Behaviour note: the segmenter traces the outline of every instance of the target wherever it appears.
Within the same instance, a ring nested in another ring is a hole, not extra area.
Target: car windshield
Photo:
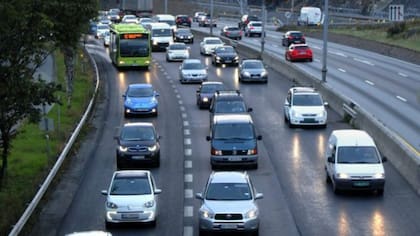
[[[150,97],[154,95],[154,93],[153,88],[149,87],[139,88],[132,87],[134,88],[130,88],[127,93],[127,96],[132,97]]]
[[[254,138],[254,131],[251,124],[247,123],[233,123],[231,124],[218,124],[214,126],[213,138],[216,139],[239,139],[250,140]]]
[[[208,188],[206,194],[206,200],[251,200],[252,196],[250,188],[248,184],[246,183],[211,183]]]
[[[98,30],[108,30],[109,28],[109,26],[104,24],[98,24],[97,27]]]
[[[214,92],[218,91],[224,90],[224,85],[222,84],[209,84],[202,86],[201,91],[203,93],[216,93]]]
[[[169,49],[172,50],[185,50],[187,49],[186,45],[180,44],[173,44],[169,46]]]
[[[209,44],[224,44],[219,40],[215,39],[213,40],[206,40],[206,42],[204,43]]]
[[[218,53],[233,53],[236,51],[231,47],[219,47],[214,50]]]
[[[175,25],[175,21],[173,20],[161,20],[158,22],[166,23],[171,26]]]
[[[153,29],[152,31],[152,35],[155,37],[163,37],[168,36],[168,37],[172,36],[172,30],[168,28],[169,29]]]
[[[244,102],[242,101],[218,101],[216,104],[215,108],[215,112],[218,113],[237,113],[246,112],[246,108]]]
[[[237,27],[229,27],[225,29],[228,31],[237,31],[241,30]]]
[[[296,106],[322,106],[323,104],[321,98],[318,94],[300,94],[298,95],[294,95],[293,98],[293,105]]]
[[[121,140],[128,141],[138,141],[142,140],[147,141],[151,141],[155,140],[155,133],[153,127],[149,126],[125,126],[122,131],[121,134]]]
[[[146,176],[142,177],[136,177],[138,176],[130,177],[125,176],[123,177],[116,177],[112,183],[112,185],[110,191],[110,195],[142,195],[151,194],[151,189],[148,178]]]
[[[245,62],[243,66],[245,68],[254,69],[258,69],[263,68],[263,64],[260,62]]]
[[[175,32],[178,34],[191,34],[191,31],[188,29],[179,29]]]
[[[198,70],[205,69],[205,66],[201,63],[184,63],[183,65],[183,69],[190,70]]]
[[[377,151],[375,147],[368,146],[362,147],[355,147],[345,146],[343,147],[339,147],[338,150],[337,155],[338,157],[337,162],[340,163],[351,163],[355,164],[360,163],[370,163],[375,164],[380,163],[380,160]]]

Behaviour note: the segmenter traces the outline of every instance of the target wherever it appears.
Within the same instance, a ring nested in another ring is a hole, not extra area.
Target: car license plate
[[[124,219],[136,219],[138,218],[138,214],[136,213],[125,213],[121,215],[121,218]]]
[[[227,63],[231,63],[233,61],[229,60],[224,61]]]
[[[134,160],[141,160],[145,158],[144,156],[132,156],[131,158]]]
[[[353,186],[358,187],[367,187],[371,184],[369,182],[365,181],[356,181],[358,182],[354,182],[353,185]]]
[[[221,228],[226,229],[236,229],[237,228],[236,224],[223,224],[222,223]]]

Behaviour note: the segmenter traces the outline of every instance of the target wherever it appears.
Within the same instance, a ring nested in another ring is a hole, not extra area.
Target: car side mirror
[[[257,140],[262,140],[262,135],[258,135],[257,138]]]
[[[329,104],[328,102],[324,102],[324,106],[327,106],[328,108]]]
[[[159,140],[163,137],[160,135],[159,135],[157,136],[157,140]]]
[[[108,196],[108,191],[107,190],[103,190],[102,189],[101,194],[106,196],[107,194]]]
[[[156,91],[154,95],[157,97],[161,95],[157,92]]]
[[[203,196],[202,193],[196,193],[195,197],[198,199],[203,200]]]
[[[210,136],[206,136],[206,140],[209,141],[211,140],[211,137]]]
[[[263,194],[261,193],[256,193],[255,198],[256,199],[262,199],[263,198]]]
[[[122,97],[125,98],[126,98],[126,94],[123,94]]]
[[[330,155],[327,159],[328,162],[330,163],[334,163],[334,158],[331,156]]]
[[[248,108],[247,110],[248,112],[252,112],[253,110],[253,108]]]
[[[383,156],[382,158],[382,162],[387,162],[388,161],[387,157]]]
[[[155,194],[159,194],[163,191],[160,189],[155,189],[154,192]]]

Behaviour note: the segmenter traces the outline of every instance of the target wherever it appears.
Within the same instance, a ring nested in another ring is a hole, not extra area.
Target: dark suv
[[[210,136],[206,136],[206,140],[211,142],[211,156],[210,158],[212,169],[220,165],[246,165],[254,168],[258,168],[258,152],[257,141],[262,139],[261,135],[257,135],[252,119],[250,114],[219,114],[214,116],[213,124],[210,132]]]
[[[213,121],[214,116],[220,114],[230,114],[234,113],[239,114],[243,113],[247,114],[253,110],[247,107],[243,98],[239,90],[225,90],[223,91],[218,91],[214,94],[209,108],[210,116],[210,128],[212,127]]]
[[[117,141],[116,155],[117,169],[129,169],[133,168],[135,164],[142,163],[150,163],[157,167],[160,165],[160,146],[159,141],[160,137],[157,133],[153,124],[148,122],[137,122],[135,123],[126,123],[122,128],[119,135],[115,137]]]
[[[177,15],[175,20],[176,24],[177,27],[182,26],[184,26],[191,27],[191,23],[192,21],[191,17],[190,17],[187,15]]]

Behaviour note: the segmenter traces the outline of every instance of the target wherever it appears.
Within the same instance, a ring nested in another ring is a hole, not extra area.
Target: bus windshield
[[[172,35],[172,30],[170,29],[153,29],[152,32],[152,36],[157,37],[171,37]]]
[[[120,39],[120,56],[123,57],[145,57],[149,55],[149,41],[147,37],[146,38],[128,39]]]

